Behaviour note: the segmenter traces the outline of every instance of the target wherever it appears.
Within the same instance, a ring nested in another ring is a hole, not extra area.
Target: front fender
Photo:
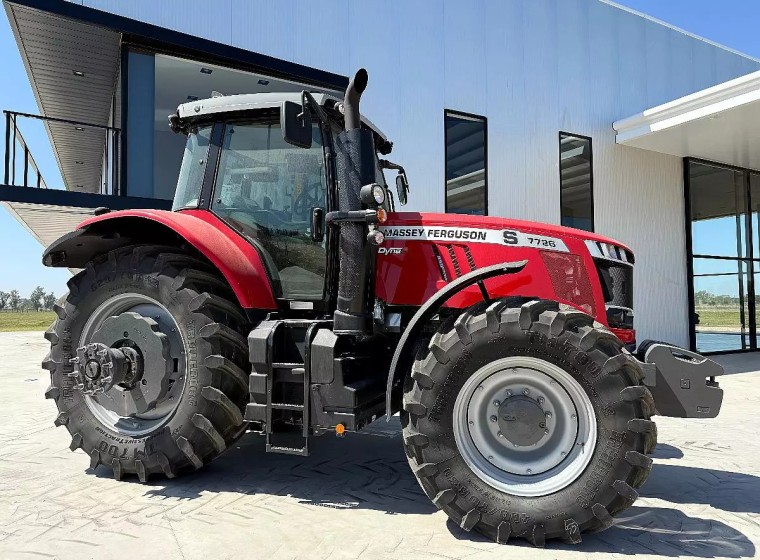
[[[487,296],[484,280],[498,276],[517,273],[523,270],[528,260],[511,263],[503,263],[475,270],[446,285],[432,296],[413,316],[403,333],[395,350],[388,374],[386,390],[386,418],[388,419],[399,410],[392,407],[394,389],[401,386],[404,373],[414,358],[411,354],[414,342],[424,325],[438,313],[446,301],[462,290],[475,284],[479,284],[485,300]]]
[[[43,255],[43,265],[53,267],[83,268],[96,256],[117,248],[133,244],[179,245],[188,244],[209,260],[226,280],[235,294],[241,307],[250,309],[273,310],[277,308],[272,288],[261,257],[253,245],[210,212],[202,210],[190,210],[179,212],[172,212],[156,210],[127,210],[105,214],[87,219],[78,226],[76,230],[60,238],[48,247]]]

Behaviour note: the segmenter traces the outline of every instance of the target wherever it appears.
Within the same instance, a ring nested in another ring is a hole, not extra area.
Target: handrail
[[[102,194],[113,194],[119,192],[119,175],[120,137],[121,129],[109,126],[15,111],[4,110],[6,128],[5,141],[4,176],[4,184],[14,186],[32,187],[48,189],[48,187],[31,152],[18,127],[17,121],[19,117],[43,121],[46,125],[50,123],[70,125],[83,130],[87,128],[105,131],[106,136],[103,149],[101,173],[98,190]],[[20,150],[23,155],[23,180],[17,184],[17,157]],[[30,182],[30,169],[36,179]],[[67,184],[67,190],[71,190]]]
[[[20,146],[24,154],[23,186],[29,186],[29,173],[30,165],[36,176],[36,188],[48,188],[43,178],[36,162],[31,154],[27,144],[18,129],[16,119],[18,115],[12,112],[4,111],[6,119],[6,146],[5,155],[4,184],[16,184],[16,166],[17,144]],[[12,131],[12,143],[10,142],[11,138],[11,129]]]

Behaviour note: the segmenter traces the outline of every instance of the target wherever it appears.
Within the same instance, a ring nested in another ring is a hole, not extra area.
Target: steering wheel
[[[308,214],[312,208],[323,205],[318,192],[321,186],[321,183],[314,183],[302,191],[293,202],[292,207],[292,211],[293,215],[308,218]]]

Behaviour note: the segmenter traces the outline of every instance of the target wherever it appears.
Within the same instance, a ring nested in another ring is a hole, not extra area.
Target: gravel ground
[[[234,449],[200,472],[173,481],[157,480],[142,485],[135,479],[115,483],[108,468],[88,469],[89,459],[81,450],[71,454],[66,429],[53,427],[56,406],[42,397],[49,380],[39,365],[48,348],[40,333],[0,333],[0,558],[118,559],[131,558],[192,559],[261,558],[418,559],[555,558],[568,559],[639,555],[643,557],[754,558],[760,545],[760,442],[757,423],[760,397],[760,355],[722,357],[728,373],[721,381],[727,399],[719,419],[692,421],[658,418],[660,438],[653,471],[635,506],[618,518],[616,528],[586,537],[577,548],[553,543],[541,551],[523,543],[501,546],[460,530],[430,504],[410,472],[401,445],[398,422],[378,422],[366,432],[340,439],[329,436],[314,440],[312,456],[306,458],[267,454],[259,437],[245,436]]]

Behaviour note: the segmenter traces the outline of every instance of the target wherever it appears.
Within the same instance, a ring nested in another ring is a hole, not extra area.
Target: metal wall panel
[[[593,138],[595,214],[596,230],[630,244],[637,256],[635,300],[639,335],[687,344],[687,305],[682,166],[680,159],[615,144],[612,122],[654,106],[760,68],[760,63],[600,0],[381,0],[370,2],[326,0],[316,10],[309,0],[213,1],[194,0],[179,11],[152,0],[84,0],[84,4],[344,75],[364,65],[371,73],[364,111],[396,142],[393,158],[405,163],[412,183],[412,210],[442,210],[444,206],[444,108],[486,115],[489,125],[489,214],[560,223],[559,188],[559,130]]]
[[[75,3],[107,12],[113,13],[155,25],[223,43],[230,44],[232,31],[231,24],[233,17],[232,0],[182,0],[182,2],[147,0],[82,0]]]

